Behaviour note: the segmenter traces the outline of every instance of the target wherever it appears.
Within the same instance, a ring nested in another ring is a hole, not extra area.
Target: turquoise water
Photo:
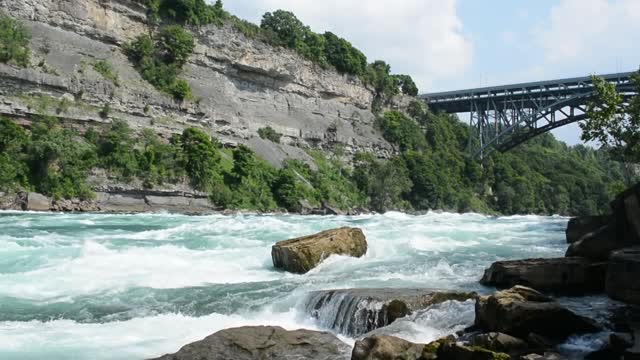
[[[302,310],[306,293],[314,290],[356,287],[418,287],[490,291],[476,283],[485,268],[499,259],[562,256],[566,248],[564,236],[567,218],[528,216],[495,218],[474,214],[431,214],[420,216],[400,214],[324,217],[295,216],[219,215],[196,217],[164,214],[116,215],[94,214],[48,214],[0,212],[0,359],[141,359],[176,351],[183,345],[225,328],[246,325],[279,325],[289,329],[303,328],[322,329],[321,325]],[[271,245],[277,241],[344,225],[362,227],[368,240],[369,252],[361,259],[333,256],[308,274],[296,275],[273,270],[271,259]],[[426,342],[473,322],[473,304],[450,302],[416,315],[412,320],[399,322],[385,331],[415,341]],[[354,340],[341,337],[348,344]]]

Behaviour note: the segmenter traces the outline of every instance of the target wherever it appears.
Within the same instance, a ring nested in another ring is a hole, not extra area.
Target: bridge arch
[[[428,105],[432,111],[443,111],[449,113],[468,113],[470,121],[470,139],[469,150],[474,157],[482,158],[494,150],[507,151],[538,135],[568,124],[586,119],[586,109],[589,99],[595,94],[591,76],[528,83],[426,94],[420,96]],[[609,82],[614,83],[619,92],[627,99],[636,92],[631,80],[632,72],[599,75]]]

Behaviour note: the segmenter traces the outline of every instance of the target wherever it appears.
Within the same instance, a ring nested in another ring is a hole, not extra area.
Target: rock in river
[[[353,336],[358,336],[393,323],[397,319],[408,315],[414,312],[448,300],[464,301],[475,297],[476,293],[431,290],[427,289],[342,289],[340,290],[329,290],[312,292],[308,297],[306,308],[307,313],[318,319],[321,324],[342,334]]]
[[[565,340],[569,335],[597,332],[601,329],[591,320],[575,314],[555,301],[541,294],[535,290],[521,286],[516,286],[511,289],[499,291],[492,295],[480,297],[476,300],[476,314],[475,325],[489,331],[505,333],[520,338],[525,338],[531,333],[540,334],[556,340]]]
[[[606,275],[606,291],[609,296],[614,299],[623,301],[634,304],[640,305],[640,247],[634,247],[615,251],[611,256]]]
[[[600,216],[586,216],[573,218],[569,220],[566,231],[565,231],[567,243],[573,243],[579,240],[584,236],[589,233],[593,232],[599,229],[608,224],[611,220],[611,215],[602,215]]]
[[[272,258],[274,267],[295,273],[305,273],[312,269],[329,256],[334,254],[361,257],[367,252],[367,244],[365,236],[361,229],[344,227],[337,229],[329,230],[316,234],[293,239],[279,242],[272,247]]]
[[[603,292],[606,269],[606,263],[598,262],[592,262],[584,258],[572,257],[570,258],[542,259],[532,259],[495,262],[490,268],[486,270],[480,282],[485,285],[501,288],[508,288],[518,285],[528,286],[538,290],[564,294],[578,294]]]
[[[184,346],[176,354],[167,354],[155,360],[241,360],[272,359],[295,360],[302,359],[349,360],[350,347],[329,333],[306,330],[287,331],[280,327],[270,327],[258,326],[256,327],[245,327],[222,330],[202,340]]]

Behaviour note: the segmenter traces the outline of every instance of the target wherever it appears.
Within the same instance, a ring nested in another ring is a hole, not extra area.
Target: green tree
[[[340,72],[359,76],[364,75],[367,65],[367,58],[362,52],[355,48],[346,40],[337,36],[330,32],[324,33],[325,43],[325,55],[328,62]]]
[[[403,114],[397,111],[393,111],[387,112],[378,120],[379,127],[381,128],[384,138],[393,143],[399,146],[401,151],[414,150],[422,150],[426,148],[427,144],[422,130],[415,121],[409,118]]]
[[[194,49],[195,45],[192,35],[183,29],[181,26],[175,25],[162,28],[158,36],[158,43],[160,50],[166,58],[165,63],[175,64],[179,68],[185,64],[192,53]]]
[[[588,104],[587,115],[587,120],[581,123],[583,141],[596,141],[616,158],[625,162],[640,163],[640,96],[636,95],[626,104],[623,96],[617,92],[615,85],[597,76],[592,77],[595,94]],[[640,90],[640,71],[632,75],[632,81],[636,91]]]
[[[413,96],[418,96],[418,88],[411,76],[407,75],[394,75],[397,83],[402,93],[406,95]]]
[[[182,152],[185,159],[185,170],[191,181],[192,186],[198,190],[208,192],[220,191],[224,182],[220,167],[220,156],[217,144],[205,133],[200,130],[193,128],[188,128],[183,131],[181,139]]]
[[[18,187],[25,187],[29,185],[28,176],[29,172],[26,162],[26,150],[29,146],[29,136],[23,129],[8,119],[0,117],[0,190],[12,190]]]

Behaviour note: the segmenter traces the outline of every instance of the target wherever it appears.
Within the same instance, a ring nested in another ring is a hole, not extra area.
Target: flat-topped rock
[[[612,253],[607,269],[606,280],[606,291],[609,296],[614,299],[634,304],[640,305],[640,247],[634,247],[616,251]]]
[[[585,258],[575,257],[567,258],[543,259],[532,259],[509,261],[501,261],[492,264],[490,268],[486,269],[484,275],[480,281],[483,285],[492,286],[503,289],[519,285],[531,287],[541,291],[565,294],[579,294],[603,292],[606,269],[606,263],[600,262],[593,262]]]
[[[224,360],[287,359],[293,360],[302,359],[349,360],[350,347],[330,333],[306,330],[287,331],[280,327],[254,326],[243,327],[223,330],[201,340],[184,346],[178,352],[161,356],[155,360]]]
[[[596,332],[600,331],[599,327],[590,319],[578,315],[567,309],[552,299],[541,294],[535,290],[521,286],[516,286],[511,289],[499,291],[492,295],[479,297],[476,301],[475,314],[476,312],[475,325],[480,328],[493,332],[500,332],[524,339],[531,333],[536,333],[555,340],[561,341],[572,335]]]
[[[306,312],[316,318],[325,326],[345,335],[358,336],[388,325],[398,319],[417,311],[448,300],[464,301],[475,297],[476,293],[426,289],[386,289],[348,289],[317,291],[309,294],[306,304]]]
[[[337,229],[329,230],[316,234],[293,239],[279,242],[272,247],[272,257],[273,263],[276,268],[295,273],[305,273],[312,269],[332,254],[356,257],[360,257],[366,254],[367,248],[367,244],[365,236],[361,229],[345,227]]]

